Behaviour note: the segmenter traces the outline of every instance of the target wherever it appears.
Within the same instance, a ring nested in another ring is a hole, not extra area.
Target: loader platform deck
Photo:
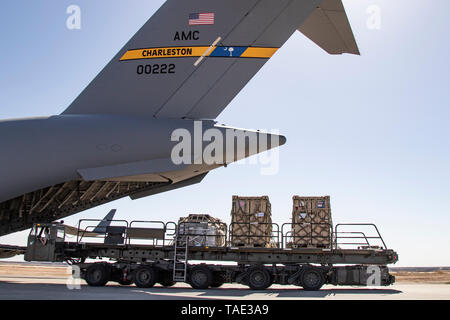
[[[374,228],[376,234],[372,235],[359,231],[342,231],[343,224],[338,225],[331,233],[330,248],[293,248],[285,245],[292,242],[292,235],[287,232],[273,234],[269,247],[234,247],[230,245],[232,234],[214,235],[203,233],[179,234],[179,226],[172,222],[166,223],[158,221],[117,221],[118,225],[111,225],[102,230],[94,226],[83,227],[80,219],[75,238],[70,239],[66,238],[66,226],[58,223],[44,224],[36,224],[30,232],[24,260],[33,261],[66,262],[79,269],[80,276],[93,286],[103,286],[109,281],[115,281],[125,285],[135,283],[137,287],[149,288],[157,282],[169,287],[177,282],[188,282],[194,288],[201,289],[220,286],[224,283],[240,283],[245,284],[256,290],[265,289],[274,283],[283,285],[292,284],[300,286],[307,290],[318,290],[325,283],[337,285],[390,285],[396,280],[390,275],[387,265],[397,262],[398,258],[396,251],[387,248],[376,227],[371,224],[347,224],[346,226],[368,226]],[[223,246],[213,246],[201,245],[209,237],[224,237]],[[137,224],[146,224],[152,226],[142,227]],[[94,220],[83,220],[90,224]],[[374,240],[379,241],[375,246]],[[109,262],[101,261],[106,258]]]

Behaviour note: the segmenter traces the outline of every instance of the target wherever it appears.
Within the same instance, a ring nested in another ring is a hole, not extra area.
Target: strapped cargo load
[[[210,216],[206,214],[191,214],[187,217],[180,217],[178,224],[178,238],[179,243],[186,244],[186,238],[189,237],[189,246],[208,247],[221,247],[226,245],[226,224],[219,219]]]
[[[307,197],[293,196],[292,229],[292,242],[289,246],[296,247],[306,247],[329,248],[331,247],[331,236],[332,222],[330,200],[330,196],[316,197]]]
[[[272,230],[271,205],[268,196],[256,197],[247,197],[233,196],[232,201],[232,209],[231,214],[232,220],[230,228],[230,240],[232,246],[253,247],[271,247]]]

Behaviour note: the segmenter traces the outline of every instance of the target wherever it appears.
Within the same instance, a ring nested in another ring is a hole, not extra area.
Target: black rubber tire
[[[300,286],[302,286],[304,290],[309,291],[318,291],[324,285],[325,281],[325,277],[324,273],[321,269],[312,267],[307,267],[305,268],[304,268],[299,277],[299,282]]]
[[[251,268],[248,272],[248,278],[247,276],[248,286],[253,290],[262,290],[266,289],[272,285],[272,278],[268,270],[262,267],[253,267],[255,268]]]
[[[158,280],[158,271],[153,268],[149,266],[140,266],[134,271],[133,276],[133,280],[136,286],[140,288],[149,288],[153,287]]]
[[[96,263],[89,266],[86,271],[85,279],[89,286],[93,286],[98,287],[105,286],[106,284],[110,279],[110,274],[111,272],[109,266],[103,263]]]
[[[210,286],[212,288],[218,288],[222,286],[225,282],[225,280],[222,274],[218,273],[215,273],[213,276],[213,280]]]
[[[189,270],[189,277],[188,281],[192,288],[197,289],[206,289],[210,287],[213,281],[213,274],[211,270],[206,266],[199,265],[201,266],[196,266]]]
[[[165,287],[170,287],[176,284],[175,280],[174,282],[173,279],[173,274],[170,272],[165,271],[165,272],[160,273],[158,283]]]

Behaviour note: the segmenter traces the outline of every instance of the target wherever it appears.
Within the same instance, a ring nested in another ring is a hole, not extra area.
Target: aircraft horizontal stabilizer
[[[359,55],[360,53],[344,7],[341,0],[324,0],[322,4],[318,7],[300,27],[299,31],[323,49],[330,54],[341,54],[345,53]]]
[[[17,255],[21,255],[25,253],[26,249],[25,247],[14,246],[8,245],[0,245],[0,259],[6,259],[11,258]]]

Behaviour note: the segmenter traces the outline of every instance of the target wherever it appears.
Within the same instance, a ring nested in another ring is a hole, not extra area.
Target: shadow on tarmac
[[[202,299],[200,300],[215,299],[274,299],[278,298],[293,299],[324,298],[328,297],[343,298],[347,295],[395,295],[403,292],[393,289],[356,288],[352,289],[346,288],[341,288],[323,289],[319,291],[307,291],[302,289],[290,288],[281,288],[261,290],[252,290],[245,288],[219,288],[203,290],[195,289],[188,287],[165,287],[157,286],[148,289],[138,288],[134,286],[123,286],[112,284],[105,287],[92,287],[82,284],[80,289],[69,290],[65,284],[25,283],[2,281],[0,283],[0,300],[9,299],[28,299],[32,300],[37,299],[73,300],[84,299],[107,300],[167,300]]]

